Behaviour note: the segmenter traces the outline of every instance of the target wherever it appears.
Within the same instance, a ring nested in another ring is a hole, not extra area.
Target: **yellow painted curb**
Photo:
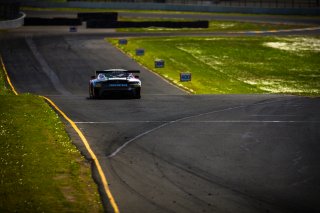
[[[115,213],[119,213],[120,212],[118,207],[112,194],[108,185],[107,179],[106,178],[104,174],[101,166],[100,163],[95,154],[92,150],[87,140],[81,131],[73,121],[57,106],[56,106],[54,102],[48,98],[43,96],[39,96],[43,98],[53,106],[66,120],[70,123],[73,128],[77,133],[81,139],[86,148],[90,155],[96,166],[102,182],[104,189],[105,193],[106,193],[109,200],[112,206]]]
[[[9,79],[8,73],[5,66],[3,62],[2,56],[0,56],[1,65],[4,71],[7,81],[10,86],[12,91],[13,91],[15,95],[19,95],[18,94],[13,85],[11,82],[10,77]]]
[[[92,150],[87,140],[81,131],[73,121],[56,105],[53,101],[46,97],[42,96],[40,96],[48,102],[57,111],[70,123],[73,128],[77,133],[81,139],[86,148],[90,155],[96,166],[101,179],[103,186],[105,194],[106,193],[109,200],[114,211],[114,213],[120,213],[119,209],[111,192],[109,188],[107,180],[104,174],[101,166],[95,154]],[[1,56],[0,57],[1,64],[8,82],[11,88],[15,95],[19,95],[18,94],[10,80]]]

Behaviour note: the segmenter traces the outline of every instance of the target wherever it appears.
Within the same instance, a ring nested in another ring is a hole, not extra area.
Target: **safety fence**
[[[68,2],[112,2],[116,3],[119,2],[126,3],[124,2],[133,3],[150,3],[169,4],[192,5],[214,5],[222,7],[243,7],[266,8],[320,8],[320,0],[68,0]]]

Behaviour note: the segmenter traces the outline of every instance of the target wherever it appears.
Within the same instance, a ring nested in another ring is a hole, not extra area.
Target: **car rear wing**
[[[114,71],[110,70],[103,70],[99,71],[95,71],[96,76],[97,76],[101,73],[115,72],[120,71],[118,72],[122,71],[120,72],[133,73],[140,73],[140,70],[112,70]]]

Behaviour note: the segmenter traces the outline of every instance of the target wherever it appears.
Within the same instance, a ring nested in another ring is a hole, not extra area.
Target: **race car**
[[[141,82],[138,76],[134,76],[134,73],[141,73],[137,70],[113,69],[107,69],[109,70],[96,71],[94,76],[92,76],[89,85],[89,96],[94,99],[98,98],[107,97],[112,95],[128,94],[132,97],[137,99],[141,99]]]

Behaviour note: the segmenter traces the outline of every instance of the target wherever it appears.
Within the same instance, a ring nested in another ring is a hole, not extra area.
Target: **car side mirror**
[[[95,79],[96,77],[95,76],[91,76],[91,79]]]

